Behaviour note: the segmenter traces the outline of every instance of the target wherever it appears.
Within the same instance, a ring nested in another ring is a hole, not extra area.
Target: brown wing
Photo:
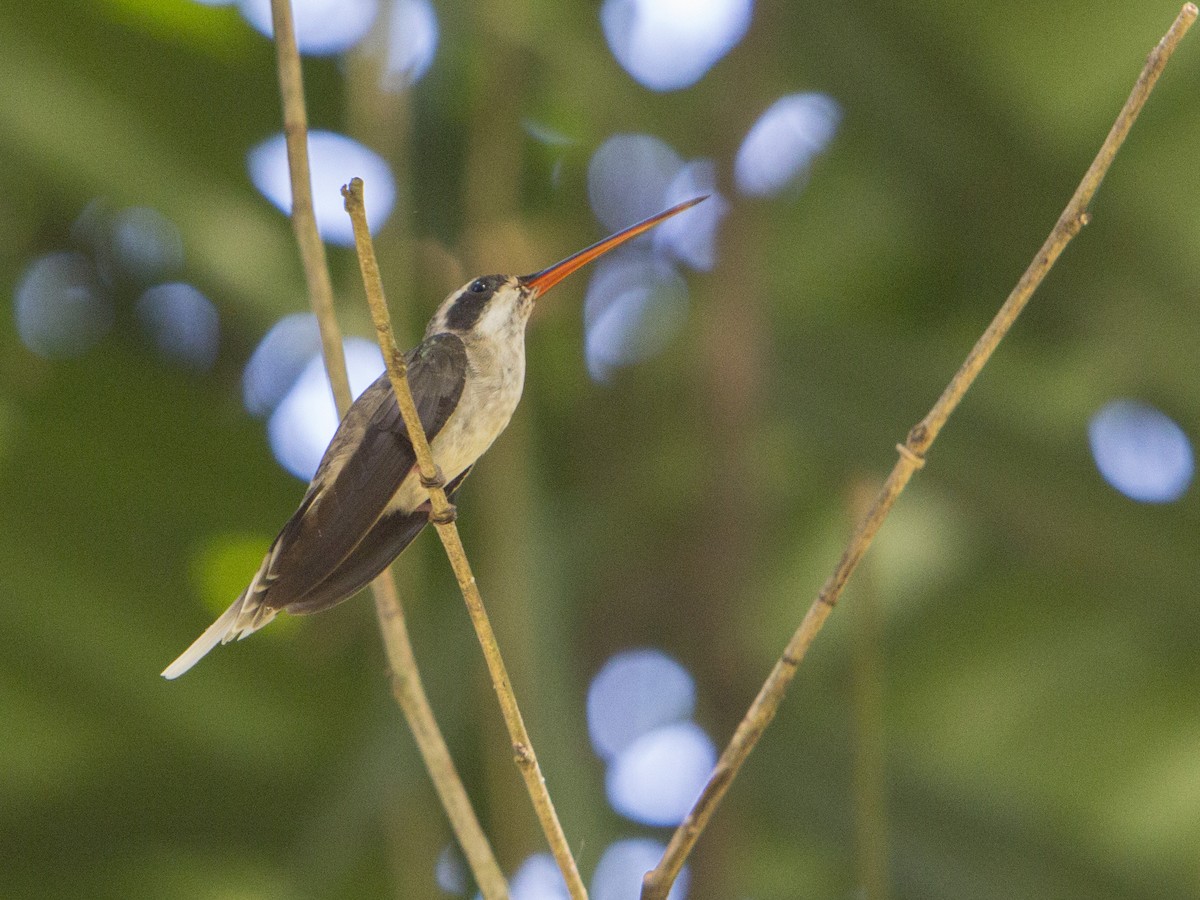
[[[380,551],[355,555],[356,548],[373,531],[387,504],[415,463],[415,456],[386,372],[357,399],[340,425],[301,504],[271,546],[259,581],[260,603],[274,609],[292,607],[337,572],[341,583],[359,582],[336,598],[322,590],[323,604],[299,603],[309,612],[332,605],[367,582],[414,538],[418,528],[401,545],[387,544],[395,552],[369,576],[348,578],[344,566],[353,556],[373,564]],[[423,427],[431,441],[449,419],[461,395],[467,369],[466,351],[461,339],[451,333],[432,336],[406,354],[409,381]]]
[[[416,537],[428,523],[429,507],[426,503],[412,513],[385,513],[335,571],[303,596],[288,603],[285,608],[288,613],[299,615],[315,613],[327,609],[348,598],[365,586],[389,565]],[[458,488],[471,470],[470,466],[445,487],[448,498],[453,500]]]

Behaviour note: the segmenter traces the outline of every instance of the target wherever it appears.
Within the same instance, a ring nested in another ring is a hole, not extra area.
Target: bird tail
[[[242,639],[272,621],[278,610],[267,606],[261,600],[262,591],[258,590],[259,575],[230,607],[193,642],[191,646],[161,673],[162,677],[172,680],[187,672],[219,643],[224,644],[236,639]]]

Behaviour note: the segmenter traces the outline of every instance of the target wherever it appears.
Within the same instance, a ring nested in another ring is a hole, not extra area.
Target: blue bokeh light
[[[509,884],[510,900],[570,900],[570,894],[555,861],[549,853],[538,853],[527,858],[513,875]]]
[[[181,268],[183,261],[183,242],[177,227],[165,216],[150,207],[130,207],[120,211],[114,216],[112,224],[112,237],[114,256],[124,271],[147,281],[174,274]]]
[[[662,140],[646,134],[616,134],[607,139],[593,154],[588,166],[588,195],[593,212],[605,228],[614,231],[661,211],[668,186],[684,165],[680,156]]]
[[[613,655],[596,674],[589,687],[586,704],[589,733],[596,753],[605,760],[610,760],[640,737],[660,726],[686,720],[692,715],[696,701],[694,679],[678,661],[657,649],[643,648],[623,651]]]
[[[729,204],[716,188],[716,165],[711,159],[699,159],[684,164],[667,185],[662,206],[669,208],[696,197],[708,196],[702,203],[665,221],[652,232],[652,239],[658,249],[697,271],[711,271],[716,263],[716,237],[719,224],[729,211]]]
[[[686,283],[670,264],[643,248],[621,249],[611,253],[594,264],[585,297],[584,310],[585,334],[585,358],[589,373],[595,381],[607,381],[614,369],[646,360],[662,352],[686,322],[689,305]]]
[[[292,0],[293,17],[298,47],[301,53],[313,55],[328,55],[342,52],[351,48],[367,34],[378,13],[378,0]],[[267,37],[273,37],[273,25],[270,0],[237,0],[242,15],[254,28]]]
[[[628,74],[645,87],[657,91],[670,91],[688,87],[694,84],[742,39],[749,27],[753,5],[752,0],[604,0],[600,14],[602,27],[611,52]]]
[[[715,244],[718,225],[728,210],[728,204],[716,189],[716,166],[711,160],[701,159],[685,163],[671,147],[659,139],[646,134],[618,134],[607,139],[593,154],[588,166],[588,187],[589,201],[596,216],[607,229],[615,231],[686,200],[708,194],[705,202],[670,219],[644,238],[635,239],[633,246],[649,243],[661,254],[700,270],[710,270],[715,265]]]
[[[680,722],[655,729],[639,737],[618,753],[609,766],[606,781],[606,792],[610,805],[620,814],[639,823],[655,826],[675,826],[680,823],[698,797],[716,762],[716,748],[706,733],[693,722]]]
[[[821,93],[802,93],[785,96],[770,106],[749,130],[736,155],[734,166],[735,182],[739,191],[748,196],[766,197],[776,195],[793,183],[802,183],[815,157],[823,152],[837,131],[841,118],[841,108],[835,100]]]
[[[310,313],[293,313],[279,320],[267,333],[252,353],[243,374],[243,400],[246,408],[252,415],[262,417],[272,412],[294,384],[310,361],[321,351],[321,340],[316,317]]]
[[[665,846],[657,841],[645,838],[617,840],[606,848],[594,871],[589,893],[591,900],[635,900],[640,896],[643,876],[657,865],[665,850]],[[689,868],[684,866],[680,871],[668,895],[668,900],[685,900],[690,878]]]
[[[1120,399],[1108,403],[1095,414],[1088,427],[1090,445],[1097,469],[1110,485],[1133,500],[1149,503],[1164,503],[1178,500],[1190,485],[1194,472],[1194,454],[1188,437],[1176,422],[1150,405],[1129,399]]]
[[[268,439],[277,461],[288,471],[302,480],[311,480],[323,454],[334,434],[338,420],[329,382],[325,372],[322,358],[318,355],[309,362],[268,420]],[[347,338],[344,342],[346,363],[352,392],[355,398],[380,375],[384,368],[382,356],[377,345],[362,338]]]
[[[380,156],[353,139],[333,132],[316,130],[310,132],[308,141],[314,209],[319,231],[324,240],[342,246],[354,246],[352,226],[340,191],[353,177],[361,177],[365,184],[368,226],[373,234],[387,221],[395,201],[395,180],[388,165]],[[291,212],[291,188],[284,135],[278,134],[264,141],[250,150],[247,157],[248,174],[256,188],[272,203],[287,215]]]
[[[18,333],[26,347],[40,356],[51,358],[67,358],[81,355],[94,346],[112,328],[115,313],[111,300],[99,284],[94,265],[88,258],[76,252],[58,252],[41,256],[32,263],[18,282],[14,295],[14,311]]]
[[[395,0],[388,14],[387,25],[387,49],[382,84],[385,90],[402,90],[418,82],[428,70],[435,57],[439,39],[439,27],[435,11],[428,0]]]
[[[146,290],[137,301],[136,310],[139,319],[160,354],[171,362],[204,372],[211,368],[216,359],[219,345],[219,319],[217,309],[209,299],[191,284],[174,282],[154,286]]]
[[[457,896],[465,895],[469,887],[468,874],[464,858],[457,844],[452,843],[446,845],[438,855],[435,865],[435,879],[438,886],[445,893]]]

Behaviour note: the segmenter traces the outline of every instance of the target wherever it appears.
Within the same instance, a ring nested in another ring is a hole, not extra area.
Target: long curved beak
[[[536,298],[572,273],[623,243],[645,232],[666,220],[694,206],[709,197],[705,195],[687,201],[626,228],[594,244],[539,272],[519,278],[520,283]]]

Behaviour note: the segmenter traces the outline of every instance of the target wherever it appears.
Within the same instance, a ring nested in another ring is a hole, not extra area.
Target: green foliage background
[[[694,89],[658,96],[638,87],[609,56],[593,4],[444,1],[438,61],[407,102],[373,90],[369,55],[305,62],[312,125],[347,131],[388,154],[406,183],[380,247],[389,295],[407,341],[463,272],[533,270],[598,237],[584,191],[587,156],[612,131],[650,131],[689,157],[715,156],[727,194],[732,157],[749,124],[781,93],[822,89],[844,105],[844,126],[801,194],[763,203],[735,199],[714,274],[692,276],[692,318],[665,355],[596,386],[583,369],[579,282],[559,290],[533,325],[524,406],[461,495],[462,526],[553,794],[586,878],[609,839],[647,833],[608,811],[582,713],[587,680],[615,649],[653,644],[679,657],[698,677],[699,721],[723,744],[846,539],[853,484],[883,476],[906,429],[923,414],[1037,248],[1101,141],[1149,50],[1177,11],[1169,3],[759,3],[749,36]],[[162,365],[139,336],[126,302],[115,331],[83,359],[56,363],[32,356],[0,316],[0,897],[362,898],[436,896],[431,868],[449,832],[388,693],[373,611],[362,597],[320,618],[277,624],[169,684],[157,674],[236,594],[303,490],[272,461],[262,426],[242,411],[239,376],[248,354],[274,319],[306,303],[289,224],[248,185],[244,152],[280,127],[272,48],[232,12],[175,0],[53,0],[0,6],[0,281],[6,297],[32,258],[63,246],[72,221],[92,198],[157,208],[182,228],[188,277],[218,303],[223,349],[213,373],[195,376]],[[954,419],[884,532],[846,606],[868,586],[882,609],[883,720],[894,896],[902,898],[1182,898],[1200,895],[1200,620],[1197,491],[1168,506],[1135,505],[1097,475],[1085,443],[1088,417],[1116,395],[1149,400],[1200,439],[1198,180],[1200,51],[1193,36],[1173,63],[1094,204],[1093,217]],[[838,610],[693,861],[694,898],[855,897],[852,609]],[[507,872],[541,845],[468,622],[435,540],[425,536],[403,561],[400,577],[433,703]],[[370,334],[352,257],[332,252],[342,320],[350,333]],[[577,137],[552,188],[553,155],[520,130],[526,116]]]

